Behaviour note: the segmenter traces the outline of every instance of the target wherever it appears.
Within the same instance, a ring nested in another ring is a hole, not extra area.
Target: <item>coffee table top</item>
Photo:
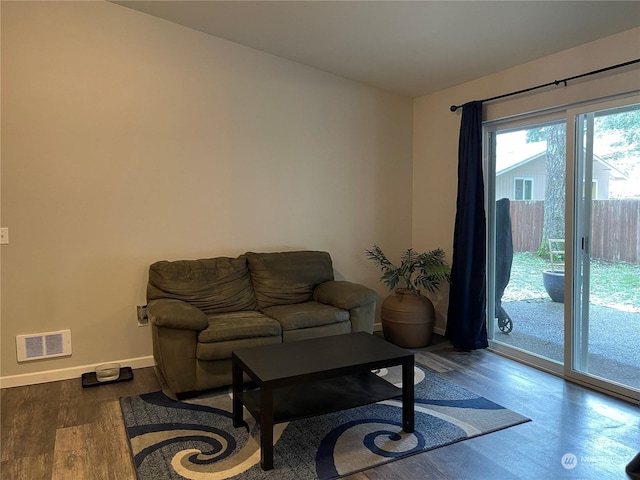
[[[413,359],[413,353],[389,343],[378,337],[364,332],[345,334],[235,350],[232,354],[235,360],[244,366],[243,370],[260,386],[275,387],[294,383],[351,374],[364,368],[374,369],[399,364]]]

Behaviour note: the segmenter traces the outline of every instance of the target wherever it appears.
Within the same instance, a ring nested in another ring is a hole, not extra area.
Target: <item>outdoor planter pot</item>
[[[559,271],[543,270],[543,281],[545,289],[552,301],[560,303],[564,303],[564,272]]]

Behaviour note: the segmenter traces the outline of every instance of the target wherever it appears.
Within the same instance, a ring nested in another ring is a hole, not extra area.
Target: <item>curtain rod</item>
[[[586,73],[539,85],[525,89],[504,94],[478,101],[481,102],[486,102],[503,98],[528,92],[553,85],[558,85],[563,83],[566,88],[567,82],[576,79],[600,73],[638,63],[640,63],[640,58],[637,59],[611,66],[596,70]],[[451,105],[450,111],[454,112],[458,109],[463,107],[463,105]]]

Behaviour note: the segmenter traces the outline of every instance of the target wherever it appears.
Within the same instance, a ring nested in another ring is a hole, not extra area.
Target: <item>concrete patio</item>
[[[608,307],[592,305],[590,309],[588,370],[590,374],[603,377],[640,390],[640,313],[628,312]],[[526,300],[505,302],[501,304],[513,321],[513,330],[507,335],[496,329],[495,341],[529,351],[556,361],[563,362],[564,350],[564,304],[552,302],[549,298],[534,298]]]

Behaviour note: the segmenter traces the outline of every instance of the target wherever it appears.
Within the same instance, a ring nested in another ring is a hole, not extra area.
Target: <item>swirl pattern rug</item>
[[[205,480],[240,479],[247,480],[260,479],[289,480],[338,478],[404,457],[475,437],[529,421],[524,417],[473,393],[433,373],[415,366],[415,432],[409,435],[402,431],[401,422],[402,403],[399,398],[335,413],[275,425],[274,430],[274,469],[266,472],[260,468],[259,427],[246,409],[244,415],[245,426],[236,429],[232,425],[232,404],[229,390],[219,391],[187,401],[173,401],[160,392],[120,399],[126,431],[139,480],[167,480],[182,479]],[[401,386],[401,368],[396,367],[375,372],[392,383]]]

